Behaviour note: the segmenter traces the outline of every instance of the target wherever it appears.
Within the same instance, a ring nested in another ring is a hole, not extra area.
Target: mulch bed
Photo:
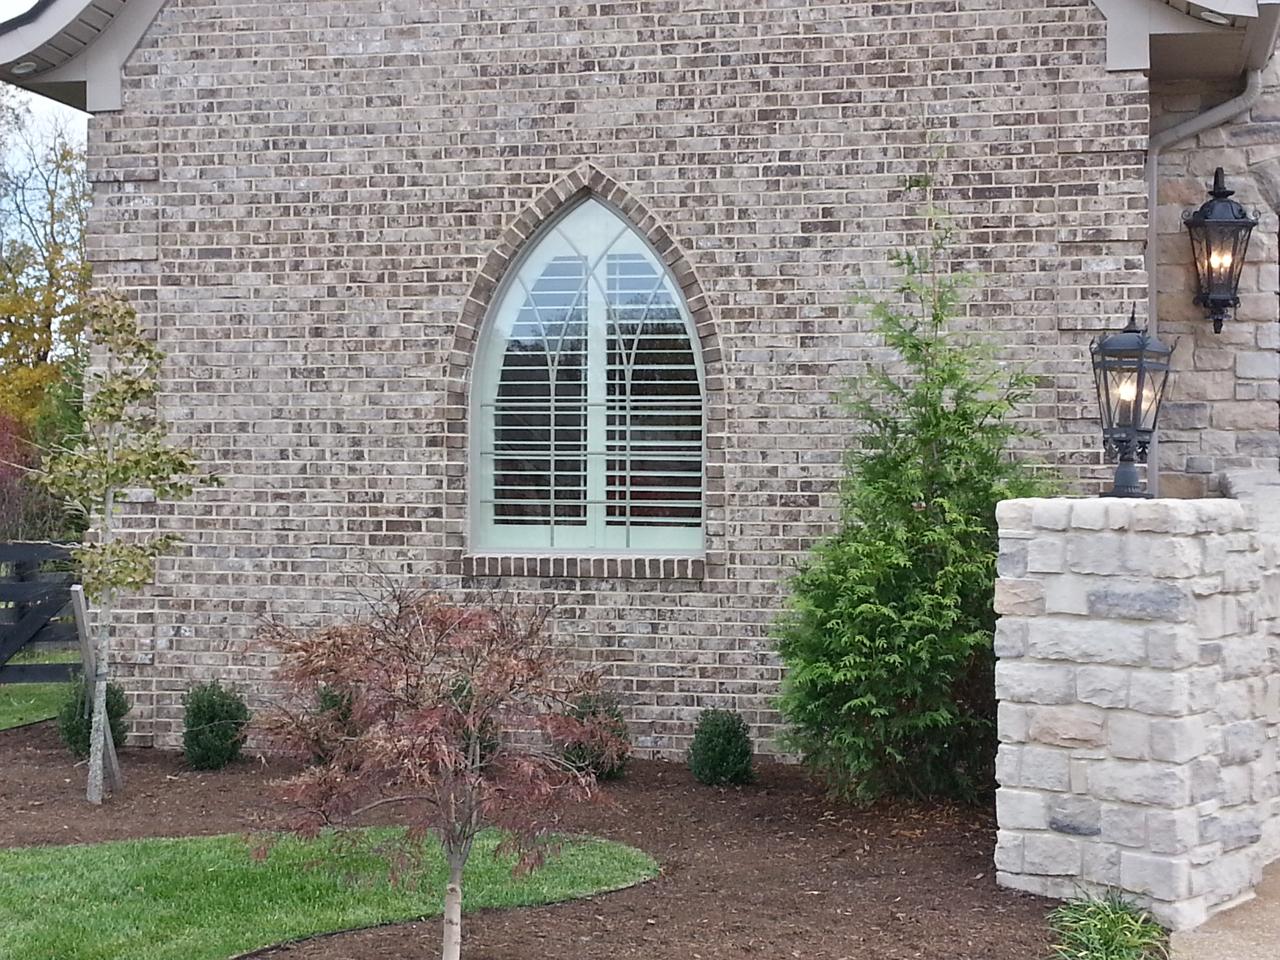
[[[464,955],[470,960],[625,960],[790,960],[1038,960],[1046,954],[1046,901],[997,889],[990,862],[995,828],[990,816],[965,810],[884,806],[863,810],[831,801],[795,767],[761,763],[757,785],[739,790],[699,786],[679,764],[635,762],[622,783],[608,785],[604,801],[571,812],[569,827],[644,848],[662,863],[662,877],[638,888],[558,906],[472,915],[467,922]],[[256,830],[281,816],[267,783],[283,771],[249,760],[212,775],[185,770],[177,756],[159,751],[125,750],[122,758],[129,784],[125,796],[96,810],[83,802],[84,769],[73,767],[49,724],[0,733],[0,846],[88,842],[135,837],[230,833]],[[438,924],[429,921],[337,935],[263,953],[274,960],[429,960],[438,955]]]

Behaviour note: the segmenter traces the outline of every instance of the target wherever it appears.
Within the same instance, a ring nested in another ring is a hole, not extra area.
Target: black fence
[[[71,607],[70,587],[75,583],[69,550],[65,547],[46,543],[0,543],[0,683],[66,682],[81,670],[78,662],[38,662],[50,655],[78,649],[78,638]],[[23,662],[10,663],[21,652]]]

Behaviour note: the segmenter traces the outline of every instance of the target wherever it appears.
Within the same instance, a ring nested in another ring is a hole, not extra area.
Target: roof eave
[[[1159,80],[1235,78],[1248,69],[1262,69],[1274,55],[1277,24],[1280,20],[1280,0],[1192,0],[1180,9],[1165,0],[1092,0],[1107,19],[1107,69],[1114,71],[1140,70]],[[1204,20],[1205,14],[1216,15],[1229,21],[1224,25]]]
[[[167,0],[41,0],[27,12],[0,24],[0,79],[71,106],[94,112],[117,110],[122,107],[121,68]],[[30,65],[27,72],[13,72],[20,65]]]

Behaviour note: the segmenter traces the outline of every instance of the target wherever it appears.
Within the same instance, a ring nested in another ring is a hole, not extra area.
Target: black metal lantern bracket
[[[1224,322],[1239,304],[1239,287],[1251,234],[1259,222],[1257,215],[1252,215],[1239,203],[1231,198],[1235,192],[1226,188],[1223,167],[1215,169],[1213,185],[1207,201],[1198,209],[1184,213],[1183,219],[1190,236],[1197,281],[1197,293],[1194,302],[1208,311],[1215,333],[1220,333]]]

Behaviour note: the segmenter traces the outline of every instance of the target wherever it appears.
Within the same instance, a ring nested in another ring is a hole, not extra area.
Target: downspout
[[[1148,277],[1148,328],[1154,336],[1158,330],[1158,244],[1159,234],[1157,220],[1159,169],[1159,157],[1165,149],[1232,120],[1251,109],[1262,93],[1262,69],[1248,69],[1245,74],[1245,89],[1237,96],[1202,113],[1150,137],[1145,168],[1145,176],[1148,195],[1148,226],[1144,263]],[[1152,438],[1148,460],[1148,490],[1153,497],[1159,496],[1158,436]],[[1279,20],[1272,28],[1268,50],[1274,49]]]

